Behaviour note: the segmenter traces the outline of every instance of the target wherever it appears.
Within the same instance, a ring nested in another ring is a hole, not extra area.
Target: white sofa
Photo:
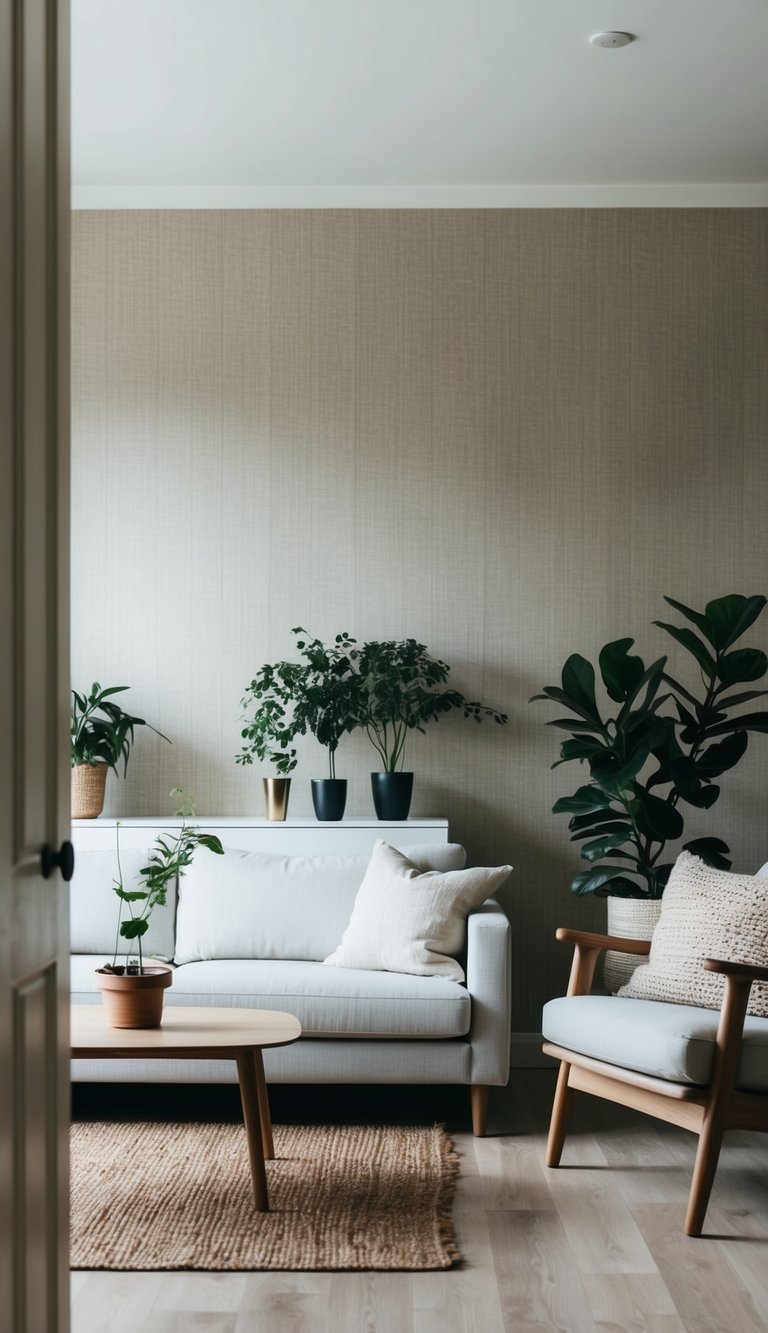
[[[304,1033],[298,1044],[264,1053],[267,1079],[287,1083],[402,1083],[469,1084],[472,1088],[473,1129],[484,1133],[488,1086],[506,1084],[509,1074],[511,957],[509,920],[495,901],[489,900],[468,918],[466,948],[460,959],[466,978],[464,984],[449,979],[323,966],[322,960],[339,944],[368,861],[367,853],[284,856],[236,848],[237,830],[219,829],[225,848],[225,859],[201,850],[164,909],[155,909],[144,950],[175,962],[173,985],[166,993],[166,1005],[226,1005],[286,1010],[298,1016]],[[74,1003],[100,1002],[93,972],[114,952],[117,899],[108,891],[116,869],[113,850],[89,850],[87,838],[76,839],[77,863],[71,886],[71,984]],[[235,1082],[235,1066],[227,1061],[74,1061],[74,1081]],[[465,864],[464,848],[451,843],[408,846],[408,826],[401,826],[400,846],[422,869],[457,870]],[[121,858],[126,888],[145,861],[151,838],[138,847],[124,849]]]

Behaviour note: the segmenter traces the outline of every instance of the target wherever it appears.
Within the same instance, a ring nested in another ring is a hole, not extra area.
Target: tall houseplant
[[[446,713],[460,709],[465,717],[480,722],[487,716],[502,724],[507,722],[507,715],[473,700],[469,700],[457,690],[444,688],[450,672],[446,663],[431,656],[423,644],[411,639],[366,642],[355,656],[361,684],[366,732],[381,760],[382,771],[371,774],[374,805],[380,819],[406,819],[409,813],[414,773],[402,771],[405,744],[410,730],[425,732],[426,725]]]
[[[118,773],[118,764],[122,760],[125,775],[136,726],[147,726],[164,740],[169,740],[142,718],[130,714],[114,702],[113,696],[126,691],[130,687],[122,686],[102,688],[98,682],[94,682],[88,695],[72,690],[71,719],[72,812],[72,818],[92,818],[98,816],[103,808],[106,778],[109,768]]]
[[[768,691],[733,689],[762,679],[768,671],[768,659],[762,649],[735,646],[764,610],[766,597],[731,595],[710,601],[701,613],[667,596],[664,600],[693,626],[654,622],[687,651],[698,669],[699,684],[684,684],[666,671],[666,656],[647,665],[630,651],[635,641],[628,637],[608,643],[599,653],[599,670],[606,693],[616,708],[604,708],[597,702],[595,670],[587,660],[575,653],[565,662],[560,686],[549,686],[534,698],[560,704],[574,716],[549,723],[569,733],[555,765],[575,760],[588,766],[591,779],[572,794],[557,800],[552,811],[568,814],[571,839],[581,843],[581,857],[589,866],[574,877],[570,888],[578,895],[593,894],[608,897],[610,933],[649,938],[673,862],[663,857],[667,843],[684,837],[685,807],[710,810],[721,792],[716,780],[736,765],[747,748],[749,732],[768,732],[768,711],[738,711]],[[714,866],[729,869],[728,845],[716,836],[692,838],[682,846]],[[616,956],[607,958],[606,979],[613,989],[627,979],[633,967]],[[638,900],[636,909],[618,907],[619,898]]]
[[[293,700],[296,692],[298,664],[282,661],[275,664],[265,664],[255,675],[241,701],[243,727],[241,731],[242,749],[235,759],[239,765],[252,765],[255,759],[272,764],[277,776],[264,776],[262,780],[264,789],[267,820],[286,820],[291,780],[290,775],[296,767],[296,750],[291,744],[294,734],[291,718]]]
[[[289,748],[295,737],[309,733],[328,751],[329,778],[312,780],[313,802],[318,819],[336,820],[342,817],[346,799],[346,780],[336,777],[336,753],[342,736],[362,724],[362,713],[359,680],[353,666],[355,641],[346,633],[337,634],[332,644],[325,644],[319,639],[310,639],[304,629],[297,627],[292,630],[301,661],[282,661],[260,668],[242,700],[247,722],[242,734],[246,744],[238,758],[240,762],[252,762],[253,755],[272,758],[278,768],[281,752],[289,757],[281,762],[295,766],[295,753]],[[278,749],[270,749],[271,739],[276,739]]]
[[[222,844],[217,836],[201,832],[186,823],[194,814],[192,803],[179,788],[170,793],[180,803],[175,813],[183,819],[179,834],[160,833],[156,838],[147,863],[139,872],[138,888],[126,889],[121,865],[119,835],[120,823],[116,824],[116,853],[117,875],[111,886],[119,901],[113,960],[97,970],[97,980],[102,992],[108,1020],[113,1027],[152,1027],[160,1025],[164,989],[172,983],[172,968],[158,962],[145,963],[142,941],[149,928],[153,909],[166,906],[168,890],[191,863],[197,848],[201,846],[218,855],[224,854]],[[126,955],[123,965],[117,962],[121,939],[125,941]],[[130,956],[133,944],[139,953],[137,957]]]
[[[685,685],[667,673],[665,656],[646,667],[641,658],[628,652],[635,641],[627,637],[607,644],[599,654],[600,675],[610,700],[619,706],[607,716],[597,703],[594,668],[576,653],[565,662],[560,687],[548,686],[535,699],[562,704],[574,717],[548,723],[572,734],[561,744],[561,756],[555,765],[573,760],[588,764],[591,781],[555,803],[553,812],[570,814],[571,840],[582,842],[581,856],[590,865],[571,882],[573,893],[660,898],[673,863],[661,859],[667,842],[684,836],[683,805],[709,810],[721,792],[715,780],[736,765],[747,748],[749,732],[768,732],[768,712],[734,711],[768,693],[765,689],[730,692],[734,686],[757,681],[768,673],[768,659],[761,649],[734,646],[766,607],[766,597],[731,595],[709,602],[701,613],[665,596],[665,600],[700,631],[660,621],[653,622],[685,648],[698,666],[702,687]],[[719,838],[705,836],[684,844],[685,848],[717,867],[729,869],[728,846]],[[622,864],[608,864],[605,857]]]

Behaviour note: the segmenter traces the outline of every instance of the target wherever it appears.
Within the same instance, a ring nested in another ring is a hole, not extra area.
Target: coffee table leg
[[[273,1160],[275,1156],[272,1129],[271,1116],[261,1048],[256,1047],[253,1051],[256,1074],[263,1154],[266,1160]]]
[[[255,1206],[258,1211],[268,1211],[269,1207],[262,1134],[262,1126],[259,1107],[260,1095],[256,1056],[261,1053],[253,1048],[246,1048],[237,1053],[237,1064],[241,1098],[248,1147]]]

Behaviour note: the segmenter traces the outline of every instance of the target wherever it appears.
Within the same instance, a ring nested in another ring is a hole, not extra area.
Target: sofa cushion
[[[73,953],[103,953],[102,962],[113,957],[120,903],[111,888],[119,870],[115,850],[90,850],[77,852],[74,875],[70,883],[70,947]],[[174,953],[174,924],[176,905],[176,888],[172,887],[168,890],[166,906],[155,908],[151,914],[149,928],[142,941],[143,954],[156,954],[170,960]],[[129,892],[139,888],[139,870],[148,864],[149,849],[130,850],[121,848],[120,859],[124,887]],[[127,942],[120,937],[119,952],[124,954],[129,946],[132,954],[137,952],[135,941]],[[123,917],[129,914],[124,904]]]
[[[548,1041],[599,1060],[678,1083],[706,1085],[711,1077],[719,1013],[707,1008],[610,996],[588,995],[557,998],[546,1004],[543,1011],[543,1034]],[[743,1090],[768,1091],[768,1019],[747,1016],[737,1084]]]
[[[356,895],[370,859],[365,855],[283,856],[226,848],[223,858],[200,848],[180,884],[175,957],[177,964],[216,959],[267,959],[322,960],[337,945],[349,920]],[[459,869],[465,864],[465,852],[458,844],[421,845],[407,850],[420,868]]]
[[[443,976],[462,982],[465,974],[456,957],[465,943],[467,915],[502,885],[512,869],[509,865],[493,868],[476,867],[453,871],[422,870],[406,855],[379,839],[374,847],[369,865],[357,895],[348,926],[334,952],[324,962],[331,967],[383,970],[427,976]]]
[[[764,877],[731,873],[713,868],[689,852],[682,852],[674,865],[663,897],[660,919],[655,927],[648,962],[641,964],[618,994],[623,997],[720,1008],[726,983],[723,976],[705,970],[702,960],[710,958],[768,966],[768,880]],[[768,1018],[768,983],[756,982],[751,988],[748,1013]]]
[[[282,1010],[297,1015],[307,1036],[446,1038],[465,1036],[469,1032],[471,1001],[464,987],[442,978],[425,978],[398,974],[329,969],[318,962],[219,960],[186,964],[174,970],[173,982],[165,1002]],[[72,957],[72,998],[75,1003],[89,1002],[97,992],[93,970],[104,960],[98,955]]]

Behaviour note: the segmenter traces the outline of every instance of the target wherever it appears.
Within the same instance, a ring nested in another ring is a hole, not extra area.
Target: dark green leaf
[[[720,793],[720,789],[718,785],[714,784],[707,784],[695,791],[691,791],[681,797],[687,803],[697,808],[706,809],[711,808],[716,802]]]
[[[738,706],[744,703],[752,701],[756,698],[768,695],[768,690],[753,690],[723,697],[718,699],[717,704],[718,710],[726,710],[729,708]]]
[[[553,807],[553,813],[570,813],[580,815],[605,810],[609,805],[610,801],[608,796],[594,785],[586,785],[579,788],[572,796],[559,798]]]
[[[701,633],[716,647],[715,643],[711,636],[711,626],[706,616],[665,595],[664,600],[670,605],[677,610],[697,626]]]
[[[593,734],[594,732],[603,729],[597,724],[586,721],[580,721],[576,719],[555,719],[547,721],[546,725],[573,732],[579,734]]]
[[[766,605],[766,598],[762,595],[746,597],[735,593],[711,601],[706,605],[705,612],[710,629],[710,640],[721,653],[731,646],[755,621]]]
[[[593,893],[603,896],[610,894],[615,896],[632,897],[644,896],[637,885],[626,878],[626,871],[614,866],[606,865],[591,868],[576,875],[571,884],[571,891],[580,896]]]
[[[589,842],[585,842],[581,848],[581,857],[590,862],[598,860],[608,854],[620,855],[616,850],[625,844],[628,840],[628,835],[622,831],[618,831],[595,839]],[[637,860],[635,856],[629,856],[628,859]]]
[[[599,656],[600,671],[609,696],[616,702],[623,702],[630,693],[634,692],[643,676],[645,669],[643,661],[639,656],[628,656],[628,650],[635,641],[631,638],[624,638],[605,645]]]
[[[762,678],[768,670],[768,658],[765,653],[758,649],[736,649],[719,660],[717,667],[717,675],[723,685],[728,686],[739,683],[752,681]],[[722,703],[718,703],[718,707],[722,707]]]
[[[632,824],[619,817],[609,820],[601,819],[599,814],[588,817],[593,821],[590,826],[583,824],[575,831],[571,832],[571,841],[579,841],[602,833],[617,834],[622,834],[622,840],[626,841],[632,836]],[[574,819],[569,822],[569,829],[573,829],[574,825],[577,821]]]
[[[768,733],[768,712],[757,712],[740,715],[730,720],[716,724],[708,729],[708,735],[712,736],[741,730]]]
[[[652,622],[667,632],[693,655],[709,679],[715,675],[715,661],[704,643],[690,630],[658,621]]]
[[[727,870],[731,868],[732,862],[726,855],[729,851],[728,845],[718,838],[712,837],[704,837],[692,840],[684,844],[684,849],[692,854],[700,857],[710,865],[716,868]]]
[[[120,926],[120,933],[123,938],[128,939],[134,939],[144,935],[149,928],[149,922],[143,918],[135,918],[129,920],[123,921]]]
[[[646,691],[644,699],[638,706],[638,711],[643,712],[649,710],[664,677],[664,668],[666,664],[666,657],[662,657],[651,664],[640,678],[636,685],[629,693],[624,704],[617,717],[617,727],[622,727],[635,701],[639,696],[644,687]]]
[[[667,801],[638,788],[636,792],[636,798],[631,805],[638,827],[643,835],[663,841],[680,837],[684,828],[684,820],[678,810]]]
[[[746,751],[748,743],[748,735],[744,730],[733,733],[720,742],[711,745],[696,758],[694,765],[696,772],[703,777],[710,778],[719,776],[735,766]]]
[[[600,723],[595,696],[595,673],[591,663],[578,654],[573,654],[567,659],[562,672],[562,686],[564,693],[589,717]]]

